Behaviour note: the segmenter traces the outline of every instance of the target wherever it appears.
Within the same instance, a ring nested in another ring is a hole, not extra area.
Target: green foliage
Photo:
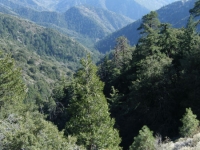
[[[68,139],[65,139],[62,132],[59,132],[55,126],[51,123],[44,120],[40,113],[32,112],[26,112],[22,115],[11,114],[6,118],[0,121],[0,127],[1,139],[3,139],[1,142],[1,146],[5,149],[20,150],[18,149],[37,150],[35,149],[53,150],[57,149],[66,150],[78,148],[78,146],[74,143],[76,143],[76,139],[72,137],[68,137]]]
[[[8,55],[4,56],[1,53],[0,60],[0,77],[1,75],[0,82],[0,108],[6,103],[13,104],[20,103],[17,101],[23,101],[25,97],[26,89],[21,77],[21,70],[15,66],[14,60]]]
[[[130,45],[129,46],[128,42],[127,38],[126,38],[122,36],[122,37],[117,38],[117,42],[115,47],[114,50],[113,54],[114,56],[114,63],[115,67],[121,71],[121,72],[125,72],[124,71],[129,69],[129,64],[131,59],[131,55],[132,51]]]
[[[150,13],[146,15],[142,18],[142,22],[138,30],[143,30],[140,33],[142,37],[139,40],[136,49],[138,56],[136,56],[140,59],[141,59],[149,55],[151,55],[159,53],[159,47],[157,46],[159,34],[159,29],[160,23],[158,19],[157,13],[155,12],[150,12]]]
[[[92,64],[90,57],[89,56],[86,60],[82,60],[81,63],[83,66],[75,75],[74,81],[73,81],[71,89],[72,94],[71,98],[69,102],[69,106],[68,110],[71,116],[69,120],[66,125],[66,133],[71,134],[77,137],[77,143],[85,146],[89,149],[120,149],[119,147],[120,139],[117,130],[113,128],[114,124],[114,119],[110,118],[108,110],[108,105],[105,97],[103,94],[103,87],[104,85],[96,75],[97,70],[96,66]]]
[[[141,38],[136,46],[135,50],[131,51],[132,56],[128,64],[125,65],[129,68],[123,72],[114,65],[115,61],[111,59],[107,59],[102,63],[108,76],[106,78],[102,78],[105,83],[104,93],[110,100],[111,113],[116,119],[116,123],[120,128],[120,133],[122,137],[122,144],[126,150],[132,141],[132,137],[136,134],[136,130],[143,124],[147,124],[153,130],[162,134],[170,136],[175,136],[178,134],[178,130],[179,123],[176,121],[181,117],[181,113],[184,108],[189,106],[195,109],[195,112],[198,112],[199,100],[199,84],[200,86],[199,77],[200,72],[199,69],[199,35],[195,33],[196,23],[191,18],[186,29],[173,29],[170,24],[164,23],[159,23],[156,13],[153,12],[143,17],[140,27],[141,31]],[[117,88],[117,94],[114,90],[114,93],[110,95],[111,88],[113,85],[115,90]],[[102,66],[100,66],[100,71],[103,72]],[[117,74],[114,70],[118,70]]]
[[[179,128],[179,132],[181,136],[186,137],[192,137],[195,133],[196,135],[199,125],[199,120],[196,119],[196,115],[194,115],[191,109],[192,108],[186,108],[186,113],[184,114],[182,120],[181,118],[182,125],[183,123],[183,126]]]
[[[64,62],[68,62],[73,69],[77,69],[75,65],[79,63],[79,58],[86,56],[87,51],[82,45],[66,36],[63,35],[58,32],[51,29],[45,28],[40,27],[31,23],[30,22],[9,16],[1,14],[0,15],[0,25],[2,26],[1,31],[2,29],[1,39],[6,39],[10,41],[14,41],[15,43],[24,45],[27,48],[33,52],[37,53],[41,56],[46,56],[54,58],[59,61]],[[32,58],[28,60],[28,64],[34,63]]]
[[[143,126],[141,130],[139,131],[139,135],[136,137],[134,137],[134,141],[132,145],[130,146],[129,150],[155,150],[155,139],[153,135],[153,132],[151,131],[150,130],[147,126]]]
[[[167,69],[171,64],[172,60],[164,55],[151,55],[153,56],[148,56],[144,59],[138,62],[137,66],[138,68],[137,73],[137,77],[140,82],[143,80],[147,81],[145,80],[152,79],[156,80],[155,79],[159,80],[162,79],[164,74],[167,70]]]
[[[13,59],[6,55],[6,56],[1,55],[0,60],[0,72],[1,78],[0,83],[1,81],[0,90],[1,94],[0,117],[0,145],[1,149],[8,150],[10,149],[15,150],[24,149],[31,150],[42,149],[46,150],[65,149],[67,150],[72,149],[85,149],[76,145],[76,139],[70,136],[66,139],[63,134],[63,132],[59,132],[56,126],[49,122],[44,120],[44,116],[36,110],[34,105],[28,104],[24,104],[23,101],[26,93],[25,90],[25,86],[21,78],[21,71],[15,67]]]
[[[191,9],[190,10],[190,14],[196,17],[200,15],[200,1],[198,0],[195,2],[195,6]]]
[[[69,119],[69,113],[67,110],[67,108],[69,104],[70,96],[71,98],[70,83],[71,82],[70,79],[72,78],[67,79],[67,80],[63,78],[61,80],[54,85],[54,90],[53,88],[51,96],[46,103],[46,114],[48,115],[47,119],[53,122],[57,126],[59,130],[63,130],[65,127],[66,123]]]
[[[3,14],[0,14],[0,27],[1,32],[0,37],[0,46],[2,50],[6,53],[11,53],[11,57],[16,61],[16,66],[20,67],[23,75],[23,78],[27,86],[27,95],[25,99],[26,103],[35,103],[38,95],[42,100],[40,106],[47,107],[48,107],[47,98],[51,95],[51,91],[53,88],[53,84],[61,79],[61,75],[67,76],[70,75],[80,66],[79,63],[80,58],[86,56],[87,49],[77,42],[53,30],[41,27],[34,24],[25,20]]]
[[[160,21],[159,21],[157,12],[153,11],[150,12],[150,13],[142,17],[142,23],[138,29],[138,30],[142,30],[141,33],[142,34],[147,34],[151,32],[153,31],[151,30],[155,30],[158,29],[159,25],[160,25]]]
[[[107,34],[112,32],[126,25],[131,22],[132,22],[132,19],[113,13],[104,9],[85,6],[77,6],[69,9],[63,13],[44,11],[36,11],[34,6],[34,9],[32,9],[25,7],[16,8],[16,4],[12,4],[14,5],[14,10],[9,4],[10,9],[6,11],[1,10],[1,12],[8,13],[12,13],[12,15],[16,15],[30,20],[37,23],[37,24],[50,28],[56,29],[65,34],[70,36],[74,38],[80,42],[85,46],[88,47],[93,46],[93,44],[96,40],[106,36]],[[87,12],[87,16],[83,15]],[[12,11],[8,12],[11,8]],[[12,3],[14,2],[10,2],[8,3]],[[4,8],[5,9],[8,7]]]

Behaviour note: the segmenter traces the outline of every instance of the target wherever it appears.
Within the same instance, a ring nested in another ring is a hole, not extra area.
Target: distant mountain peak
[[[156,10],[164,6],[177,1],[181,1],[179,0],[135,0],[136,2],[150,10]]]

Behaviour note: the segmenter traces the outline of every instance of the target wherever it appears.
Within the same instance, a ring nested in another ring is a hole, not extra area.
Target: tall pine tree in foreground
[[[119,147],[120,139],[117,130],[113,128],[114,124],[114,120],[110,118],[110,114],[108,111],[108,105],[105,97],[103,93],[103,89],[104,85],[96,75],[97,71],[96,66],[92,64],[92,60],[89,56],[86,60],[82,60],[81,63],[83,67],[76,73],[74,80],[71,87],[71,96],[70,103],[68,108],[69,114],[70,112],[71,117],[69,121],[66,125],[66,133],[70,134],[77,137],[77,142],[81,145],[85,145],[87,149],[91,150],[102,149],[110,149],[115,150],[122,149]]]

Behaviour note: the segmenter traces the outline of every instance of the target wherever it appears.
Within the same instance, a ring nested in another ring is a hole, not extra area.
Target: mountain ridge
[[[168,23],[172,24],[173,27],[178,28],[185,27],[188,19],[189,17],[189,9],[190,9],[194,6],[195,0],[188,0],[190,1],[183,2],[181,1],[175,2],[169,5],[163,7],[158,10],[157,11],[160,22],[164,23]],[[114,48],[116,38],[123,36],[127,37],[127,38],[132,46],[133,45],[137,44],[138,40],[140,37],[139,31],[137,29],[140,25],[141,24],[141,20],[138,20],[117,31],[109,35],[103,39],[99,41],[95,44],[96,49],[100,50],[99,51],[104,53],[109,51],[109,50]]]
[[[104,37],[105,36],[114,31],[121,28],[130,23],[134,21],[122,15],[119,15],[113,12],[99,8],[95,8],[90,6],[76,6],[71,8],[67,11],[64,13],[53,12],[47,11],[41,11],[41,12],[30,8],[24,7],[16,7],[12,9],[9,9],[9,7],[1,7],[5,9],[0,10],[1,11],[5,13],[16,15],[23,18],[28,19],[40,25],[56,29],[74,38],[86,45]],[[86,28],[88,24],[90,24],[90,28]],[[88,33],[84,32],[88,30]],[[98,30],[98,34],[96,33]]]

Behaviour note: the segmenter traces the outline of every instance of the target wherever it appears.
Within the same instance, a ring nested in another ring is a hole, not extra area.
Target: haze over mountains
[[[173,27],[178,28],[185,27],[186,24],[189,17],[189,10],[194,7],[195,0],[190,0],[188,1],[178,1],[163,7],[158,10],[157,11],[159,19],[162,23],[168,23],[172,24]],[[113,49],[116,42],[116,38],[122,36],[123,36],[127,37],[130,42],[131,45],[133,45],[137,44],[139,38],[140,38],[139,32],[137,29],[140,25],[141,24],[141,20],[138,20],[117,31],[113,33],[96,43],[96,48],[100,51],[105,53],[111,49]]]
[[[193,8],[194,0],[186,1],[185,2],[181,1],[175,2],[178,0],[154,0],[150,1],[144,0],[123,0],[125,1],[117,0],[113,1],[113,0],[59,0],[55,1],[49,0],[42,1],[36,0],[9,0],[11,1],[4,0],[0,0],[0,11],[5,13],[17,15],[35,22],[38,24],[56,29],[77,40],[83,44],[87,47],[93,47],[94,43],[97,42],[95,48],[104,53],[104,52],[108,51],[113,48],[116,38],[123,35],[128,38],[132,45],[137,43],[139,36],[139,32],[136,30],[140,24],[140,20],[134,22],[134,20],[140,18],[151,10],[156,10],[154,9],[161,8],[156,12],[158,12],[161,22],[167,22],[171,23],[175,27],[179,27],[184,26],[187,20],[189,14],[188,11],[192,6]],[[162,8],[159,7],[163,6]]]
[[[83,5],[91,6],[101,8],[121,14],[136,20],[140,18],[145,14],[147,14],[150,10],[154,10],[159,8],[170,3],[177,1],[178,0],[150,0],[152,1],[144,0],[113,0],[63,0],[46,0],[42,1],[38,0],[22,0],[24,1],[18,0],[11,0],[9,1],[5,0],[1,0],[0,3],[6,6],[10,6],[13,7],[13,4],[19,6],[23,6],[31,8],[40,11],[51,11],[64,12],[68,10],[70,8],[74,6]]]

